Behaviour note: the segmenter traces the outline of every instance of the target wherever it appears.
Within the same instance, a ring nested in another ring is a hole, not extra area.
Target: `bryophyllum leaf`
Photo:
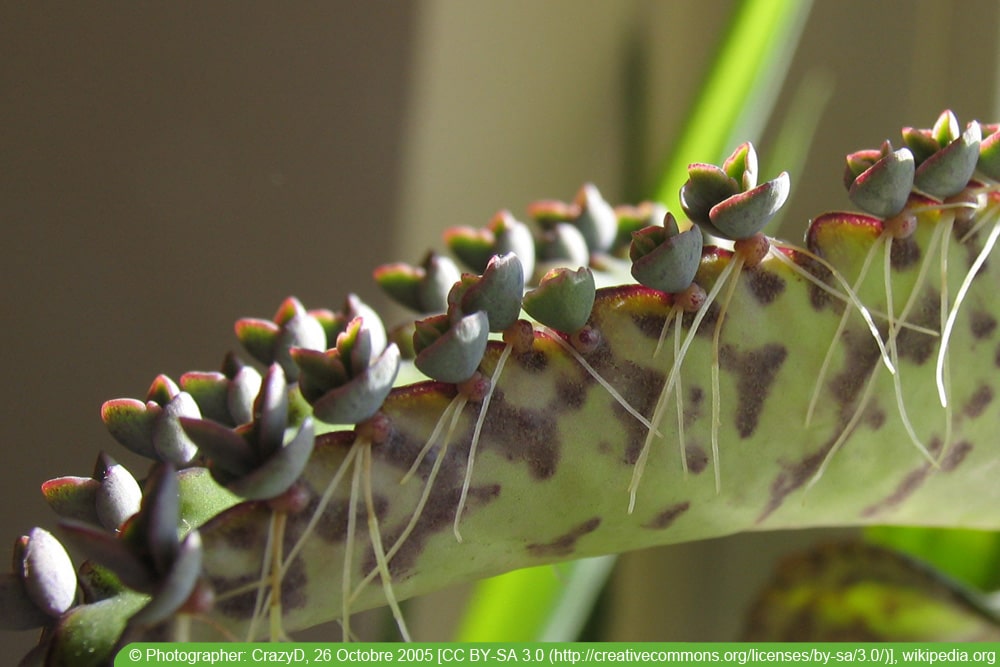
[[[757,156],[752,144],[744,143],[724,163],[722,168],[707,164],[697,163],[688,166],[689,178],[682,188],[680,194],[682,208],[692,221],[714,236],[734,241],[751,237],[762,229],[787,199],[789,188],[788,172],[783,172],[776,178],[757,187]]]
[[[110,570],[97,564],[93,561],[87,560],[82,563],[77,572],[78,583],[82,593],[83,601],[87,604],[100,601],[117,595],[126,589],[120,579]]]
[[[289,350],[294,347],[322,350],[326,348],[327,344],[326,334],[321,324],[313,317],[305,313],[300,313],[284,324],[276,340],[273,363],[278,363],[282,368],[290,381],[295,381],[297,377],[297,368],[291,358]]]
[[[418,369],[428,376],[442,382],[459,383],[471,377],[478,367],[485,351],[489,333],[489,319],[485,312],[479,311],[453,320],[446,314],[417,321],[414,335],[415,363]]]
[[[489,260],[495,253],[495,237],[491,230],[487,228],[479,229],[467,226],[458,226],[447,229],[444,233],[444,240],[450,251],[466,266],[474,271],[479,272],[483,271]],[[441,312],[445,308],[441,308],[436,312]],[[456,281],[458,279],[456,270]]]
[[[236,322],[234,327],[237,338],[251,357],[262,363],[269,364],[273,359],[273,351],[281,328],[272,321],[256,318],[242,318]]]
[[[344,322],[342,329],[353,320],[359,318],[363,320],[372,338],[372,345],[373,353],[380,353],[386,344],[385,326],[378,312],[362,300],[356,294],[350,293],[347,297],[341,313]]]
[[[299,385],[303,396],[312,406],[314,415],[322,421],[338,424],[356,423],[375,413],[394,382],[400,360],[399,348],[394,344],[381,348],[375,347],[384,335],[380,321],[376,322],[380,339],[373,342],[373,331],[362,317],[356,317],[337,338],[336,347],[324,353],[295,349],[291,353],[301,369]]]
[[[420,314],[443,313],[447,307],[447,296],[452,284],[460,279],[460,273],[454,262],[445,256],[430,251],[420,266],[416,267],[403,263],[384,264],[374,271],[374,278],[381,288],[392,298],[405,307]],[[455,233],[455,239],[466,238],[462,233]],[[461,242],[455,241],[462,247]]]
[[[153,447],[158,459],[180,465],[190,462],[197,453],[197,447],[185,434],[179,422],[180,417],[200,417],[201,413],[194,399],[185,392],[179,392],[170,402],[162,406],[162,410],[157,416],[153,424],[152,437]]]
[[[181,391],[180,387],[170,378],[166,375],[160,374],[155,377],[147,391],[146,400],[154,402],[161,406],[165,406],[178,395]]]
[[[576,270],[561,268],[550,271],[542,280],[539,286],[525,294],[523,301],[523,309],[534,319],[551,328],[564,333],[574,333],[586,324],[593,306],[596,290],[593,274],[589,268],[582,267]]]
[[[351,321],[346,330],[339,335],[336,340],[336,357],[340,362],[348,378],[363,372],[374,359],[381,354],[383,348],[376,349],[373,344],[371,330],[361,318],[356,318]]]
[[[196,447],[184,434],[177,420],[181,417],[200,417],[201,413],[194,399],[166,376],[160,375],[152,382],[146,404],[133,399],[115,399],[105,402],[102,408],[102,418],[112,436],[131,451],[155,460],[163,460],[178,464],[185,464],[192,460],[197,452]]]
[[[965,131],[961,133],[958,121],[953,112],[946,110],[939,116],[932,129],[903,128],[902,133],[904,141],[913,153],[916,163],[915,188],[940,200],[956,194],[965,188],[975,169],[979,156],[982,131],[978,123],[974,121],[968,124]]]
[[[915,163],[912,152],[906,147],[893,152],[891,146],[887,141],[880,152],[864,151],[847,156],[848,165],[845,175],[845,182],[850,178],[848,195],[851,201],[860,208],[865,211],[884,218],[892,217],[901,211],[905,205],[913,188],[915,169]],[[872,160],[862,172],[854,173],[857,169],[865,164],[868,160]]]
[[[303,396],[310,403],[321,396],[332,387],[340,386],[349,381],[350,375],[336,347],[324,352],[314,350],[292,349],[292,356],[300,368],[299,386]]]
[[[74,566],[62,544],[50,532],[37,527],[32,529],[24,539],[22,574],[27,594],[39,609],[50,616],[57,617],[71,607],[75,597],[77,580]]]
[[[471,313],[482,310],[488,315],[490,331],[497,332],[505,330],[517,320],[520,312],[524,281],[523,266],[514,253],[510,252],[503,255],[496,255],[492,258],[481,276],[466,275],[454,285],[449,295],[449,306],[458,308],[464,313]]]
[[[618,222],[618,232],[612,251],[615,255],[626,256],[630,247],[633,234],[649,226],[662,225],[664,218],[668,212],[662,203],[645,201],[637,205],[619,205],[614,208]],[[583,265],[585,262],[576,262],[571,265]]]
[[[651,226],[633,234],[633,240],[630,247],[631,273],[638,282],[648,287],[667,293],[677,293],[690,286],[700,264],[703,244],[703,236],[700,228],[696,225],[682,233],[678,232],[676,222],[671,214],[667,213],[664,220],[664,226]]]

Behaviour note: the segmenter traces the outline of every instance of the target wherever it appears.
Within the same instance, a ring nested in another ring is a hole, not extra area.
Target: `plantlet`
[[[116,648],[136,638],[281,640],[300,628],[339,618],[345,642],[353,639],[351,613],[388,604],[404,639],[410,638],[399,601],[450,584],[527,566],[747,531],[834,525],[907,524],[1000,528],[995,431],[1000,308],[993,287],[999,270],[988,261],[999,237],[998,128],[973,125],[960,134],[948,113],[930,130],[904,130],[907,148],[857,152],[848,157],[848,195],[865,213],[827,213],[811,222],[806,249],[765,237],[761,231],[788,194],[787,175],[757,186],[755,152],[745,143],[720,167],[693,164],[681,200],[693,227],[654,204],[613,208],[589,185],[571,203],[541,202],[529,207],[534,229],[502,211],[482,230],[452,229],[447,244],[475,273],[460,275],[451,260],[431,253],[420,266],[384,265],[374,273],[381,287],[422,317],[386,332],[380,317],[353,295],[339,311],[305,309],[296,299],[285,300],[272,320],[240,319],[236,333],[259,370],[227,354],[221,371],[157,377],[145,400],[115,399],[101,413],[114,439],[156,463],[141,483],[103,453],[91,478],[60,477],[42,486],[47,500],[62,519],[56,532],[36,528],[15,543],[15,566],[0,587],[5,626],[44,628],[36,657],[61,665],[84,644],[96,647],[91,664],[105,664]],[[678,440],[682,464],[653,443],[656,438]],[[867,280],[880,251],[884,265],[878,280]],[[676,429],[664,416],[675,391]]]

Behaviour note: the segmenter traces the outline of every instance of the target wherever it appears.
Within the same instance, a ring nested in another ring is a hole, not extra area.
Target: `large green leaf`
[[[682,364],[688,475],[681,468],[673,407],[666,410],[638,490],[634,512],[628,514],[629,486],[647,431],[548,334],[537,331],[531,351],[511,355],[486,415],[459,543],[451,530],[479,405],[470,402],[460,409],[446,452],[441,441],[405,483],[403,478],[455,397],[452,386],[429,382],[394,390],[383,408],[394,424],[389,441],[373,447],[372,481],[384,543],[389,551],[422,506],[412,532],[391,559],[394,592],[398,599],[517,568],[746,531],[840,525],[908,524],[1000,529],[1000,494],[995,426],[1000,412],[995,396],[1000,308],[993,289],[998,269],[987,261],[970,286],[949,349],[951,411],[941,408],[934,376],[940,339],[934,334],[903,328],[895,338],[900,397],[863,319],[852,308],[844,335],[834,340],[845,306],[774,256],[740,275],[719,338],[720,394],[716,402],[711,389],[714,305]],[[670,353],[652,356],[670,304],[663,295],[635,285],[599,290],[590,322],[604,341],[586,359],[641,413],[650,416],[673,363]],[[286,574],[283,590],[286,627],[303,627],[341,615],[348,484],[341,484]],[[226,594],[259,579],[270,513],[261,505],[239,505],[205,524],[206,568],[223,600],[216,612],[221,623],[239,626],[255,606],[255,591]],[[934,253],[943,232],[953,236],[952,213],[926,210],[911,240],[896,243],[888,267],[895,315],[908,305],[910,324],[937,326],[942,286]],[[828,257],[848,281],[854,281],[869,255],[884,257],[877,224],[861,216],[846,214],[819,218],[808,235],[815,251]],[[384,600],[366,530],[360,528],[352,543],[351,588],[368,575],[370,583],[349,600],[352,611],[380,605]],[[304,479],[319,497],[350,450],[353,433],[331,433],[320,438]],[[985,232],[949,243],[947,288],[953,296],[984,243]],[[886,336],[887,289],[881,272],[873,272],[857,289]],[[709,290],[731,260],[725,251],[707,251],[696,280]],[[834,350],[809,427],[804,419],[829,346]],[[292,545],[306,526],[312,508],[289,520],[287,540]],[[909,425],[930,451],[932,462],[913,444],[897,404],[906,406]],[[503,347],[491,342],[482,369],[491,374]],[[823,276],[811,257],[792,251],[789,259]],[[712,457],[713,409],[719,413],[719,457]],[[425,502],[421,498],[435,468],[437,473]],[[721,489],[717,493],[713,467],[720,466]]]

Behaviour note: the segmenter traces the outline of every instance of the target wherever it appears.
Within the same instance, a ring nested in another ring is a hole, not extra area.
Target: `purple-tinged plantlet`
[[[277,363],[281,366],[289,382],[295,382],[298,377],[298,368],[291,359],[290,349],[294,347],[318,350],[325,350],[327,346],[327,334],[324,322],[331,324],[334,316],[330,311],[306,311],[300,301],[293,297],[289,297],[281,304],[272,320],[245,318],[238,320],[235,327],[237,337],[252,357],[266,366]]]
[[[101,526],[110,531],[117,531],[123,522],[139,510],[141,498],[141,490],[136,480],[127,469],[102,451],[98,457],[92,477],[65,476],[47,481],[42,486],[42,493],[49,505],[60,517],[74,519]]]
[[[583,185],[577,193],[572,203],[566,203],[554,200],[542,200],[529,205],[528,213],[545,230],[552,229],[561,223],[570,224],[581,233],[592,256],[611,253],[619,236],[619,226],[618,217],[614,209],[607,203],[593,184],[588,183]]]
[[[251,420],[231,430],[220,423],[209,420],[182,420],[182,424],[189,436],[196,441],[205,456],[212,475],[218,482],[245,499],[266,501],[272,512],[260,592],[265,588],[264,581],[270,564],[271,599],[269,606],[273,630],[281,637],[281,560],[287,516],[303,510],[308,499],[297,483],[314,447],[314,432],[313,417],[305,417],[291,438],[286,442],[289,408],[288,383],[281,365],[272,363],[262,381],[251,411]],[[257,614],[262,597],[258,596]]]
[[[49,531],[36,527],[15,542],[13,563],[14,571],[0,576],[0,627],[9,630],[25,630],[51,625],[72,606],[77,592],[77,579],[74,566],[62,544]]]
[[[182,610],[189,598],[205,599],[198,590],[202,563],[202,543],[197,529],[190,531],[182,538],[178,538],[179,518],[179,492],[176,471],[170,463],[159,463],[146,481],[140,511],[127,522],[117,536],[85,523],[63,518],[60,524],[63,534],[76,546],[98,563],[112,571],[125,586],[151,596],[147,604],[131,617],[125,634],[150,628],[166,621]],[[183,631],[178,633],[182,639],[188,634]]]
[[[183,465],[190,463],[197,453],[197,447],[184,432],[180,424],[180,418],[201,418],[201,413],[197,404],[190,394],[183,391],[166,375],[158,375],[148,390],[146,403],[133,399],[114,399],[104,403],[101,412],[102,419],[112,436],[120,443],[132,451],[148,458]]]
[[[192,371],[184,374],[179,378],[180,388],[190,394],[198,405],[203,418],[212,420],[231,427],[246,423],[252,420],[253,403],[261,388],[262,377],[258,370],[244,363],[234,353],[228,353],[224,359],[221,371],[207,372]]]
[[[914,186],[917,190],[941,201],[958,194],[967,186],[975,170],[979,159],[982,134],[979,122],[971,121],[963,132],[953,111],[945,110],[938,118],[932,129],[903,128],[902,133],[904,141],[913,153],[916,163]]]
[[[450,258],[430,251],[419,267],[403,263],[384,264],[374,271],[374,279],[389,296],[405,307],[419,314],[428,314],[441,313],[447,311],[447,295],[450,288],[460,277],[460,273],[454,262]]]
[[[463,263],[477,273],[482,274],[495,256],[513,253],[522,265],[522,273],[524,280],[528,280],[533,276],[536,254],[535,241],[530,229],[523,223],[519,221],[507,210],[500,210],[490,221],[485,228],[455,227],[445,230],[444,239],[449,248]],[[452,284],[458,280],[457,275]]]

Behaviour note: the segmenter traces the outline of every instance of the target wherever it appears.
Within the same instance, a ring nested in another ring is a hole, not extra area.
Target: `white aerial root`
[[[679,350],[675,352],[675,357],[670,373],[657,401],[645,442],[633,468],[633,473],[628,490],[629,495],[628,514],[632,513],[634,509],[638,487],[646,464],[654,437],[660,434],[658,428],[662,420],[665,407],[670,395],[679,379],[679,373],[681,365],[703,319],[732,271],[734,264],[731,260],[720,273],[711,290],[696,313],[688,334]],[[686,451],[684,455],[686,465]]]
[[[957,293],[949,312],[942,331],[942,338],[936,365],[936,380],[939,396],[942,406],[947,407],[949,402],[948,387],[944,379],[947,353],[956,320],[962,304],[975,277],[988,257],[1000,236],[1000,205],[994,204],[989,207],[975,227],[959,241],[964,243],[974,232],[988,224],[992,223],[993,227],[983,247],[965,276]],[[942,271],[947,271],[945,266]]]
[[[853,432],[861,418],[872,394],[877,373],[873,372],[868,378],[863,392],[858,402],[858,407],[827,453],[816,472],[806,485],[803,492],[803,503],[805,500],[805,495],[819,482],[832,459]]]
[[[333,477],[328,484],[305,528],[297,541],[284,559],[281,572],[283,578],[286,574],[294,559],[298,555],[313,532],[341,481],[353,462],[358,450],[352,446],[339,466]]]
[[[826,353],[818,374],[807,410],[805,424],[808,428],[812,420],[822,386],[832,360],[834,350],[843,333],[850,315],[850,310],[845,308]],[[884,243],[884,234],[879,234],[865,258],[858,276],[853,287],[843,283],[852,297],[852,301],[858,298],[855,293],[867,276],[868,271],[880,245]],[[857,306],[865,319],[873,336],[879,346],[883,362],[893,375],[896,370],[867,308],[857,300]],[[834,275],[839,277],[840,273],[835,271]]]
[[[684,406],[682,380],[679,374],[676,380],[676,402],[678,425],[678,443],[683,473],[686,478],[689,473],[685,439]],[[680,340],[682,332],[682,317],[678,316],[675,319],[674,344],[674,358],[678,356],[680,349]]]
[[[473,432],[468,455],[467,467],[453,524],[453,532],[457,541],[461,544],[462,540],[459,525],[466,504],[471,482],[474,464],[481,432],[494,391],[506,363],[513,349],[512,345],[507,343],[498,359],[496,367],[489,381],[489,387],[485,396],[482,401],[478,417]]]
[[[359,469],[364,468],[363,483],[363,490],[367,510],[369,534],[377,564],[377,568],[381,576],[384,594],[403,640],[408,642],[412,640],[393,590],[391,574],[389,570],[387,556],[383,546],[374,503],[371,476],[372,461],[371,444],[367,443],[360,464],[355,463],[355,477],[359,474]],[[346,607],[349,609],[351,599],[348,579],[343,592]]]
[[[898,355],[896,327],[892,317],[894,310],[893,293],[891,277],[891,250],[894,239],[890,234],[885,243],[883,268],[884,284],[886,299],[886,309],[890,316],[889,325],[889,349],[892,361],[897,370],[893,375],[894,391],[898,410],[905,429],[912,443],[931,464],[937,466],[935,459],[917,435],[906,410],[903,393]],[[905,319],[909,307],[914,303],[929,264],[927,260],[933,249],[930,243],[921,268],[907,304],[899,319]],[[940,226],[934,232],[939,235]]]
[[[939,396],[943,395],[946,399],[945,412],[945,436],[939,457],[943,456],[945,451],[949,448],[951,440],[953,408],[950,398],[951,389],[950,363],[947,346],[938,351],[943,360],[941,364],[943,372],[938,384]],[[949,222],[943,236],[940,266],[940,275],[941,283],[939,312],[940,318],[940,330],[944,331],[946,324],[950,297],[948,285],[948,252],[954,217]]]
[[[351,642],[350,619],[350,588],[351,572],[355,543],[355,530],[357,506],[357,492],[361,470],[360,466],[355,463],[353,467],[353,472],[348,507],[347,527],[344,556],[342,567],[342,609],[341,622],[344,642]]]
[[[384,561],[388,564],[401,548],[414,529],[421,516],[441,467],[446,457],[451,439],[463,410],[469,399],[461,390],[444,409],[424,446],[418,454],[410,468],[400,481],[401,485],[407,483],[415,474],[424,458],[435,447],[446,423],[447,429],[443,441],[435,456],[433,465],[411,518],[402,532],[384,555]],[[373,580],[380,572],[380,568],[376,567],[367,574],[349,596],[349,602],[355,601],[365,586]]]
[[[940,243],[940,292],[941,340],[938,357],[937,384],[945,413],[944,417],[945,425],[943,440],[936,458],[917,437],[905,408],[901,377],[897,371],[893,377],[896,402],[905,429],[913,444],[934,467],[938,467],[940,458],[949,448],[952,429],[952,409],[946,400],[950,393],[950,378],[947,373],[948,363],[947,347],[958,308],[957,302],[949,311],[948,268],[949,243],[955,219],[954,215],[946,216],[935,226],[910,295],[898,318],[893,315],[894,309],[891,281],[891,248],[893,237],[889,231],[883,232],[870,251],[858,282],[862,280],[879,243],[885,243],[883,270],[889,322],[888,344],[892,362],[898,370],[899,366],[898,358],[897,339],[909,313],[916,303],[930,266],[930,259]],[[820,466],[805,488],[806,493],[820,480],[832,459],[856,427],[869,402],[878,373],[876,368],[867,381],[865,389],[851,418],[828,452]],[[1000,206],[992,216],[984,216],[974,229],[978,229],[992,221],[995,225],[994,229],[961,286],[965,292],[1000,235]],[[960,208],[976,208],[970,203],[956,202],[910,209],[911,214],[927,210],[944,210]]]
[[[347,522],[342,580],[341,624],[344,642],[352,640],[350,621],[351,605],[354,599],[351,583],[351,571],[356,542],[356,516],[358,509],[358,496],[363,494],[367,511],[369,535],[377,565],[374,572],[381,574],[383,590],[402,637],[409,642],[410,636],[392,588],[391,576],[388,567],[389,558],[383,547],[373,498],[371,480],[372,457],[371,450],[373,444],[370,437],[358,435],[326,488],[300,537],[284,559],[280,558],[280,545],[283,541],[283,526],[277,526],[277,530],[269,531],[269,544],[277,539],[277,546],[273,548],[275,563],[282,563],[280,568],[274,567],[269,595],[262,603],[259,595],[251,624],[250,637],[255,635],[256,620],[261,606],[270,600],[272,609],[272,640],[281,627],[275,625],[274,600],[280,600],[280,582],[296,557],[304,547],[341,482],[350,469],[352,478],[347,511]],[[263,576],[258,593],[264,589]],[[280,624],[280,606],[277,617]]]
[[[272,513],[271,519],[268,524],[268,531],[265,543],[264,554],[262,561],[260,578],[256,587],[257,591],[254,609],[250,621],[247,634],[245,641],[250,642],[255,640],[258,622],[261,617],[261,612],[264,606],[268,602],[265,598],[265,591],[267,591],[267,582],[271,569],[272,547],[274,540],[275,525],[274,524],[275,517]]]
[[[640,413],[604,378],[594,369],[574,347],[567,342],[556,331],[544,326],[539,328],[570,354],[626,411],[648,429],[655,430],[651,422]]]
[[[744,256],[738,252],[726,268],[735,276],[729,280],[729,285],[722,300],[713,335],[711,376],[712,386],[712,404],[711,443],[714,469],[716,493],[721,493],[721,468],[719,444],[719,431],[721,427],[720,355],[720,340],[722,326],[745,262]]]
[[[682,311],[682,308],[675,303],[671,308],[666,317],[653,354],[654,359],[658,356],[661,350],[671,323]]]
[[[228,591],[218,599],[224,599],[253,589],[257,589],[257,596],[247,635],[247,641],[253,641],[256,636],[258,624],[265,606],[270,609],[270,636],[272,641],[281,641],[287,639],[281,626],[281,604],[280,600],[281,584],[291,564],[302,549],[311,535],[340,482],[356,455],[357,449],[352,446],[325,490],[322,497],[302,534],[285,557],[282,557],[282,548],[287,520],[287,513],[273,511],[269,525],[260,579],[256,584]],[[349,633],[349,621],[345,621]]]
[[[426,483],[412,515],[406,526],[386,553],[385,558],[387,564],[397,554],[414,529],[430,496],[433,483],[438,474],[447,452],[448,440],[446,440],[436,456]],[[448,415],[452,413],[451,424],[453,429],[462,408],[455,409],[458,396],[445,409],[428,441],[410,470],[400,483],[405,483],[415,472],[424,455],[433,445],[440,435],[441,427]],[[372,581],[379,572],[377,567],[368,573],[350,595],[350,603],[356,600],[365,586]],[[462,401],[460,406],[464,407],[466,402]]]

